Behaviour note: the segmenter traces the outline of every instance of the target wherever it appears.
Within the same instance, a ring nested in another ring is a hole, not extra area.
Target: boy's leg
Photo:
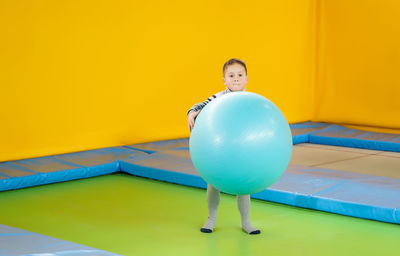
[[[220,201],[220,191],[219,191],[210,185],[208,183],[207,190],[207,201],[209,214],[208,219],[204,226],[201,228],[201,232],[208,233],[214,232],[213,231],[213,229],[216,223],[218,206]]]
[[[250,213],[250,195],[238,195],[237,198],[237,202],[238,206],[241,216],[241,221],[243,230],[249,234],[261,234],[260,230],[256,228],[251,225],[249,217]]]

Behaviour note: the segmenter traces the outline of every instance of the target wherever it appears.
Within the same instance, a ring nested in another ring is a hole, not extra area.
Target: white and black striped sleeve
[[[226,90],[222,91],[219,92],[209,97],[206,101],[199,103],[195,104],[193,107],[188,110],[187,115],[192,111],[196,111],[194,112],[201,110],[209,103],[216,98],[223,95],[232,92],[227,88]]]
[[[191,107],[187,113],[187,115],[192,111],[196,112],[197,111],[201,110],[210,102],[216,98],[216,95],[213,95],[211,96],[206,100],[200,103],[195,104],[193,107]]]

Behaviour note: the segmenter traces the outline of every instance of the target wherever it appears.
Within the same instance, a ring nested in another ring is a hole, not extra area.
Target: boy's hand
[[[200,112],[200,110],[196,111],[191,111],[188,116],[188,120],[189,130],[191,131],[193,127],[195,122],[195,118]]]

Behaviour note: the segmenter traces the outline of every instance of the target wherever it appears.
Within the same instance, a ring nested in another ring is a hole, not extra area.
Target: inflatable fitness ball
[[[292,151],[292,137],[290,128],[283,114],[271,101],[260,95],[248,92],[233,92],[217,98],[206,105],[197,117],[195,124],[191,133],[189,145],[191,158],[195,168],[203,179],[212,186],[223,192],[236,195],[245,195],[259,192],[271,185],[283,174],[289,163]]]

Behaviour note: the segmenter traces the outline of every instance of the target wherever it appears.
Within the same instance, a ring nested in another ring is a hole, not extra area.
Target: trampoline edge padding
[[[318,131],[311,132],[308,136],[309,143],[316,144],[320,144],[365,149],[387,151],[396,152],[400,152],[400,134],[392,134],[378,133],[370,132],[347,128],[343,126],[337,125],[330,125]]]
[[[251,195],[252,198],[261,200],[274,202],[299,207],[312,209],[349,216],[380,221],[384,222],[400,224],[400,217],[398,207],[387,207],[380,205],[363,203],[357,200],[357,194],[352,197],[348,195],[348,200],[337,198],[333,195],[340,187],[340,182],[333,182],[330,186],[322,188],[316,193],[303,193],[296,191],[296,187],[300,187],[309,181],[302,179],[291,173],[285,173],[285,177],[281,178],[278,182],[271,187],[261,192]],[[127,173],[138,176],[188,186],[205,189],[207,185],[203,179],[199,176],[177,172],[163,170],[155,168],[133,164],[121,161],[121,171]],[[309,179],[319,180],[326,185],[327,181],[321,176],[314,176]],[[381,188],[376,188],[376,186],[370,186],[370,194],[378,192]],[[393,192],[394,197],[399,191],[391,191],[386,188],[386,194]],[[361,182],[363,179],[356,179],[352,182]],[[291,184],[295,179],[300,180],[295,184]],[[305,171],[310,173],[310,170]],[[374,200],[379,201],[379,198]]]
[[[374,150],[386,151],[395,152],[400,152],[400,143],[394,143],[383,141],[378,141],[364,140],[349,138],[336,138],[319,136],[310,134],[309,139],[309,143],[314,144],[319,144],[337,146],[355,148]]]
[[[78,168],[70,170],[56,171],[49,173],[39,173],[27,176],[19,177],[12,177],[5,179],[0,179],[0,191],[12,190],[30,187],[61,182],[93,177],[114,173],[119,171],[119,163],[114,163],[93,167],[86,167]]]
[[[288,192],[271,189],[266,189],[265,191],[252,195],[252,198],[284,204],[292,206],[305,208],[354,217],[396,224],[400,224],[399,211],[394,208],[363,204],[328,198],[324,198],[301,194],[296,194],[292,192]]]
[[[123,147],[114,147],[110,148],[106,148],[66,154],[13,161],[9,161],[0,163],[0,191],[12,190],[17,189],[53,183],[92,177],[114,173],[120,171],[120,159],[139,159],[148,154],[139,151]]]
[[[121,172],[124,172],[133,175],[141,177],[173,183],[183,185],[199,188],[203,188],[203,189],[207,188],[207,183],[199,176],[188,174],[182,173],[153,168],[149,168],[144,166],[134,164],[129,162],[121,161],[120,164],[121,168]]]
[[[31,159],[20,160],[0,163],[0,191],[16,189],[52,183],[91,177],[119,172],[123,172],[137,176],[205,189],[208,185],[201,177],[197,175],[191,162],[188,150],[189,139],[180,139],[116,147]],[[396,179],[382,180],[382,177],[366,176],[349,177],[349,175],[341,175],[339,171],[307,168],[286,172],[278,182],[268,189],[256,194],[252,195],[253,198],[281,203],[289,205],[336,213],[351,216],[400,224],[400,201],[396,197],[400,192],[400,180]],[[309,142],[321,144],[393,151],[400,152],[400,143],[396,143],[397,137],[392,135],[393,139],[385,138],[384,133],[374,137],[379,138],[373,142],[371,133],[346,128],[342,126],[320,123],[306,122],[306,123],[291,125],[294,144]]]

